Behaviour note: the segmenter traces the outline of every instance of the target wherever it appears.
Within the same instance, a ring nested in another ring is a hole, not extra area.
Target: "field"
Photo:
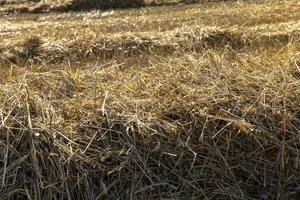
[[[0,199],[46,199],[150,199],[256,199],[267,200],[272,199],[295,200],[300,198],[300,0],[212,1],[189,4],[176,1],[149,3],[142,8],[74,11],[63,1],[56,0],[48,4],[8,2],[0,6]]]

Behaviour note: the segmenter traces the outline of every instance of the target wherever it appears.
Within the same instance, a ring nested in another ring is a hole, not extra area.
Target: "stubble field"
[[[265,0],[261,1],[243,1],[207,2],[191,4],[178,3],[174,1],[135,9],[71,11],[61,8],[64,2],[41,6],[34,3],[5,3],[0,8],[0,199],[194,199],[299,199],[300,192],[300,2],[296,0]]]

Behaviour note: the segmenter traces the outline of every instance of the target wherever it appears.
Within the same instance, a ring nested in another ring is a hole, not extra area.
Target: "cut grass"
[[[1,57],[0,104],[0,165],[1,199],[298,199],[300,175],[299,139],[300,125],[300,69],[298,0],[281,2],[267,1],[263,3],[212,3],[188,6],[162,7],[148,9],[101,12],[52,14],[31,15],[13,16],[0,19]],[[214,27],[208,25],[213,19]]]

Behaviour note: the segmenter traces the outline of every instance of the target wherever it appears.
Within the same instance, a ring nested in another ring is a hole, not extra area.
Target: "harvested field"
[[[0,5],[0,185],[0,199],[150,199],[269,199],[296,200],[300,197],[300,2],[296,0],[264,0],[260,1],[213,1],[190,4],[177,1],[146,3],[145,7],[131,9],[78,11],[58,9],[67,5],[66,1],[53,1],[37,12],[31,11],[42,5],[34,2],[25,3],[11,2]]]

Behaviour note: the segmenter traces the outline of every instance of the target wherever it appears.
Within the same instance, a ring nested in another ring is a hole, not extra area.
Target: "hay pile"
[[[1,198],[6,199],[151,199],[163,198],[184,199],[208,199],[212,198],[235,199],[291,199],[299,194],[300,169],[299,134],[300,77],[299,60],[292,48],[286,48],[270,60],[267,52],[261,52],[261,58],[244,54],[239,55],[227,49],[223,51],[210,51],[203,55],[191,54],[168,60],[152,61],[142,67],[117,64],[83,70],[68,68],[44,72],[33,70],[13,76],[7,76],[7,83],[0,85],[1,119],[0,166]]]
[[[22,41],[16,43],[12,43],[0,48],[0,65],[5,66],[12,63],[22,65],[28,61],[41,61],[46,60],[50,63],[60,62],[68,60],[78,61],[79,62],[98,59],[104,60],[123,59],[152,54],[164,56],[171,56],[175,54],[182,54],[182,52],[201,52],[206,49],[218,49],[226,47],[226,46],[239,51],[255,47],[259,49],[264,48],[270,48],[281,47],[288,44],[291,41],[300,39],[300,32],[296,31],[298,27],[292,27],[289,32],[274,31],[272,34],[268,33],[259,33],[250,29],[247,33],[228,29],[222,29],[218,27],[199,27],[195,26],[190,28],[182,28],[168,31],[152,33],[146,32],[135,34],[130,32],[125,34],[120,35],[119,33],[108,36],[103,36],[96,38],[89,38],[85,35],[81,40],[75,40],[71,41],[66,44],[60,41],[49,41],[46,43],[40,38],[36,36],[27,38]]]
[[[110,12],[95,11],[84,13],[43,14],[38,17],[30,15],[19,15],[0,19],[0,188],[0,199],[149,199],[269,199],[298,200],[300,195],[300,64],[299,1],[289,0],[284,2],[261,4],[232,4],[222,6],[198,5],[117,11],[111,16],[101,16]],[[213,18],[217,26],[208,28]],[[64,58],[52,63],[56,56]]]

